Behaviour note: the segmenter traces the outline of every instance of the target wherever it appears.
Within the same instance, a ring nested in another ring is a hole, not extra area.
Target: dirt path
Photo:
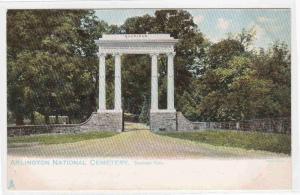
[[[171,159],[204,158],[229,158],[263,158],[286,157],[286,155],[260,151],[247,150],[238,148],[220,147],[214,146],[207,144],[199,143],[155,134],[147,130],[140,130],[138,131],[130,131],[121,133],[111,137],[100,139],[89,140],[72,143],[47,145],[33,145],[25,147],[8,148],[9,155],[14,156],[43,157],[114,157],[149,158]]]
[[[129,122],[125,122],[124,130],[125,132],[129,131],[142,130],[150,130],[150,127],[143,123]]]

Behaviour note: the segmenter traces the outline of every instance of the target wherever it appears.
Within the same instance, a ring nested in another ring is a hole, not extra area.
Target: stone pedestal
[[[150,111],[150,129],[153,131],[177,131],[177,124],[176,111],[162,110],[159,110],[155,111]]]
[[[105,110],[105,111],[96,112],[92,113],[91,117],[85,122],[81,124],[80,125],[80,129],[82,132],[99,131],[110,131],[121,132],[123,129],[123,115],[122,111],[109,110]]]

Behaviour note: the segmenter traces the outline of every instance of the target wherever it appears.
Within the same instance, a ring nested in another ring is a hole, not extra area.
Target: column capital
[[[99,57],[106,57],[107,54],[105,53],[98,52],[97,55]]]
[[[154,52],[150,53],[150,55],[151,57],[156,56],[156,57],[160,54],[157,52]]]
[[[176,54],[176,52],[170,52],[166,53],[168,57],[174,57]]]
[[[112,52],[112,56],[122,56],[122,53],[118,52],[114,52],[113,54]]]

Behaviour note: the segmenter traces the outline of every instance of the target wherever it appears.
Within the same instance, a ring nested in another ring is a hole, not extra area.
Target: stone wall
[[[220,129],[224,130],[228,129],[228,130],[249,131],[257,131],[266,132],[281,133],[290,134],[291,132],[291,119],[288,117],[284,118],[274,118],[260,119],[256,119],[241,121],[218,122],[206,122],[206,129],[212,129],[216,130]]]
[[[190,131],[213,130],[226,130],[249,131],[257,131],[266,132],[281,133],[290,134],[291,132],[291,122],[290,118],[277,118],[261,119],[257,119],[242,121],[215,122],[192,122],[190,121],[186,118],[184,116],[181,112],[177,112],[177,130],[180,131]]]
[[[123,129],[123,114],[120,110],[120,112],[116,111],[106,111],[104,112],[96,112],[92,113],[91,117],[85,122],[81,124],[80,125],[80,129],[82,132],[93,131],[110,131],[121,132]]]
[[[7,133],[9,137],[12,136],[32,135],[33,134],[41,134],[60,133],[75,133],[80,131],[80,125],[76,124],[70,124],[66,125],[32,125],[16,126],[12,126],[7,128]]]
[[[177,130],[180,131],[190,131],[199,130],[203,130],[207,129],[206,122],[192,122],[190,121],[186,118],[184,116],[181,112],[177,112]]]
[[[155,112],[150,112],[150,129],[153,131],[191,131],[214,130],[226,130],[255,131],[270,132],[291,134],[291,122],[290,118],[261,119],[236,122],[191,122],[180,112],[160,111]],[[65,133],[91,132],[92,131],[112,131],[119,132],[123,131],[124,126],[123,121],[123,112],[111,111],[109,110],[104,112],[94,112],[87,121],[80,124],[61,124],[39,125],[12,126],[7,128],[8,136],[16,136],[36,134]]]
[[[177,112],[177,130],[180,131],[189,131],[194,130],[194,126],[192,122],[185,118],[183,114],[181,112]]]
[[[199,130],[204,130],[208,129],[207,123],[208,124],[207,122],[192,122],[194,126],[194,129]]]
[[[153,131],[177,131],[177,122],[176,111],[172,112],[173,111],[156,111],[154,112],[150,112],[150,129]]]
[[[33,125],[15,126],[11,126],[7,128],[8,136],[17,136],[37,134],[41,134],[62,133],[76,133],[81,132],[104,131],[110,131],[121,132],[123,129],[123,113],[114,111],[108,111],[106,112],[94,112],[87,121],[80,124],[71,124],[37,125]]]

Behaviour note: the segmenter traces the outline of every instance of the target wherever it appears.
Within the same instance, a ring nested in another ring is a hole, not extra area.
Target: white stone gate
[[[174,55],[175,57],[174,47],[178,40],[173,38],[168,34],[116,34],[112,35],[103,35],[103,37],[95,41],[99,48],[98,57],[99,55],[99,107],[97,113],[93,113],[95,120],[95,125],[100,126],[104,130],[122,131],[123,127],[123,119],[121,85],[121,55],[128,54],[147,54],[151,56],[151,99],[150,122],[150,129],[155,131],[160,130],[176,130],[177,127],[176,122],[176,111],[174,105]],[[158,109],[158,67],[157,58],[159,54],[166,54],[168,59],[167,92],[167,109]],[[109,111],[106,107],[106,95],[105,58],[107,54],[112,54],[115,59],[115,86],[114,109]]]

